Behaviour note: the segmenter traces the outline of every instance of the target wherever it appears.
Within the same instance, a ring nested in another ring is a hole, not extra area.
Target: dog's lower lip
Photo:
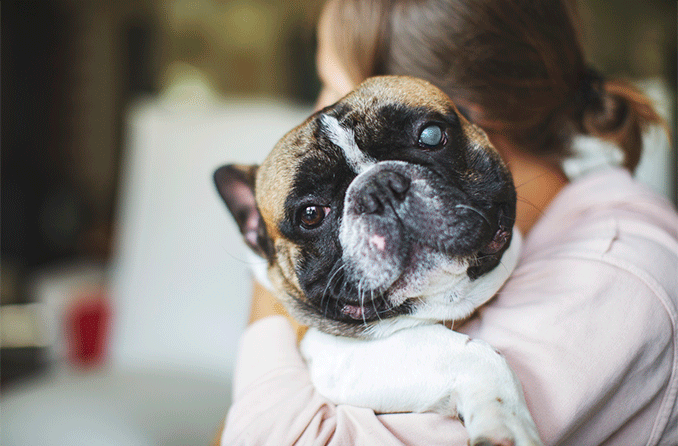
[[[494,254],[500,251],[504,246],[508,240],[511,234],[510,231],[504,228],[499,228],[493,237],[493,239],[484,247],[480,251],[481,254]]]
[[[362,305],[358,305],[344,304],[341,310],[342,314],[343,314],[354,319],[362,319],[364,316],[365,310]]]

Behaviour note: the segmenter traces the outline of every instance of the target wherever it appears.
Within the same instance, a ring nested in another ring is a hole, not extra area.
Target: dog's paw
[[[530,435],[530,436],[515,435],[515,433],[503,432],[495,432],[495,433],[480,437],[475,438],[469,441],[470,446],[543,446],[543,444],[538,437]]]
[[[515,442],[511,439],[505,438],[500,439],[484,438],[479,438],[469,444],[472,446],[515,446]]]
[[[537,429],[531,417],[527,411],[515,410],[501,406],[500,402],[493,407],[489,407],[482,413],[476,414],[474,418],[468,421],[466,426],[470,436],[470,446],[542,446]]]
[[[543,446],[538,437],[526,437],[520,438],[512,433],[506,432],[496,432],[487,436],[484,436],[473,439],[469,442],[471,446]]]

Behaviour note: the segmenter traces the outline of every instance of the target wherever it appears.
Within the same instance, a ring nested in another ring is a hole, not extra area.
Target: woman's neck
[[[540,219],[544,211],[554,198],[569,181],[558,167],[539,158],[517,150],[501,136],[490,135],[491,140],[507,164],[512,174],[518,197],[516,223],[522,234],[527,235],[536,222]]]

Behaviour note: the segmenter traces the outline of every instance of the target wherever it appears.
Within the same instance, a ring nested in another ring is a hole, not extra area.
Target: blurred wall
[[[219,96],[246,95],[282,96],[297,101],[311,103],[317,90],[314,68],[314,24],[318,3],[312,0],[270,1],[262,0],[202,1],[172,0],[44,0],[7,0],[2,3],[2,243],[2,304],[27,301],[25,278],[34,270],[56,262],[80,258],[107,261],[110,256],[120,166],[125,135],[124,116],[129,104],[141,95],[158,95],[182,77],[186,67],[199,70]]]

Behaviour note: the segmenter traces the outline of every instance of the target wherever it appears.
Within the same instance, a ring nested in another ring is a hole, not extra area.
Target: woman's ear
[[[263,220],[256,204],[254,186],[256,173],[259,166],[255,165],[248,166],[231,164],[223,166],[216,170],[214,174],[214,180],[218,191],[239,227],[247,245],[257,254],[265,258],[270,255],[270,245]]]

